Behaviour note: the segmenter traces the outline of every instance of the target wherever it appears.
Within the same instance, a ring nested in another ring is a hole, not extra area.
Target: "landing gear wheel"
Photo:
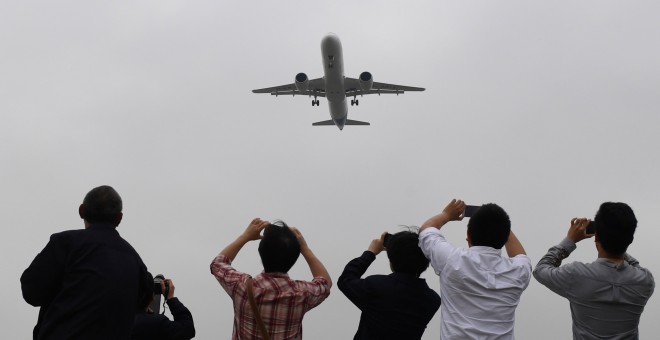
[[[355,100],[351,100],[351,106],[354,106],[355,104]]]
[[[355,105],[358,106],[359,106],[359,100],[356,99],[355,101]]]

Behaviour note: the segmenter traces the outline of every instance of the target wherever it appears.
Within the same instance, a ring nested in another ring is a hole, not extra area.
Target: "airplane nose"
[[[345,124],[345,119],[339,119],[335,120],[335,125],[341,130],[343,130],[343,128]]]

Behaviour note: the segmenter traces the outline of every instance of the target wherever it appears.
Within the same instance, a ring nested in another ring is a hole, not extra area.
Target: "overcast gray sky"
[[[255,218],[281,219],[299,228],[336,281],[346,262],[360,254],[384,229],[395,233],[400,225],[419,225],[457,196],[472,204],[496,202],[509,212],[514,228],[534,263],[564,236],[572,216],[592,217],[602,201],[623,201],[632,205],[640,224],[630,252],[655,273],[660,273],[657,245],[660,236],[658,128],[660,124],[660,2],[654,1],[288,1],[4,1],[0,2],[0,217],[3,222],[1,287],[3,338],[29,339],[39,311],[22,300],[19,277],[54,232],[83,227],[76,210],[87,190],[104,183],[114,186],[123,197],[125,217],[118,231],[138,250],[150,271],[172,277],[179,297],[193,312],[199,339],[228,339],[232,332],[232,302],[208,271],[211,259]],[[329,119],[326,101],[312,108],[310,99],[251,94],[251,89],[291,83],[299,71],[313,78],[322,76],[320,41],[327,32],[336,32],[343,44],[346,77],[370,70],[376,81],[425,87],[427,92],[360,98],[360,107],[349,107],[349,118],[372,122],[371,127],[311,127],[312,122]],[[570,339],[569,303],[533,280],[518,307],[515,333],[519,339]],[[307,339],[350,339],[358,326],[359,312],[335,287],[328,300],[305,316],[304,333]],[[659,333],[660,299],[652,297],[641,319],[642,339]],[[236,259],[234,267],[255,274],[261,271],[255,244],[248,244]],[[454,244],[465,246],[465,220],[442,228]],[[592,261],[596,255],[592,240],[585,240],[568,260]],[[439,338],[439,311],[428,327],[424,339]],[[379,257],[367,274],[389,272],[385,254]],[[290,273],[295,278],[311,277],[302,259]],[[437,276],[430,270],[424,274],[432,288],[438,289]]]

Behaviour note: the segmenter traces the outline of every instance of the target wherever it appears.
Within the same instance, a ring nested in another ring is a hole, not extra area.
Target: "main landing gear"
[[[356,99],[352,99],[351,102],[351,106],[355,105],[356,106],[360,105],[359,104],[359,100]]]
[[[312,99],[312,106],[319,106],[319,101],[318,99],[314,99],[313,101]]]

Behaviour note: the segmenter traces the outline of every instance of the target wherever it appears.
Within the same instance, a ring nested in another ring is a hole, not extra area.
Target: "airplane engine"
[[[298,90],[299,91],[304,92],[308,90],[309,82],[309,80],[306,74],[301,72],[302,73],[298,73],[295,77],[295,85]]]
[[[371,90],[373,83],[373,78],[370,72],[365,71],[360,74],[359,79],[360,86],[363,91],[367,91]]]

